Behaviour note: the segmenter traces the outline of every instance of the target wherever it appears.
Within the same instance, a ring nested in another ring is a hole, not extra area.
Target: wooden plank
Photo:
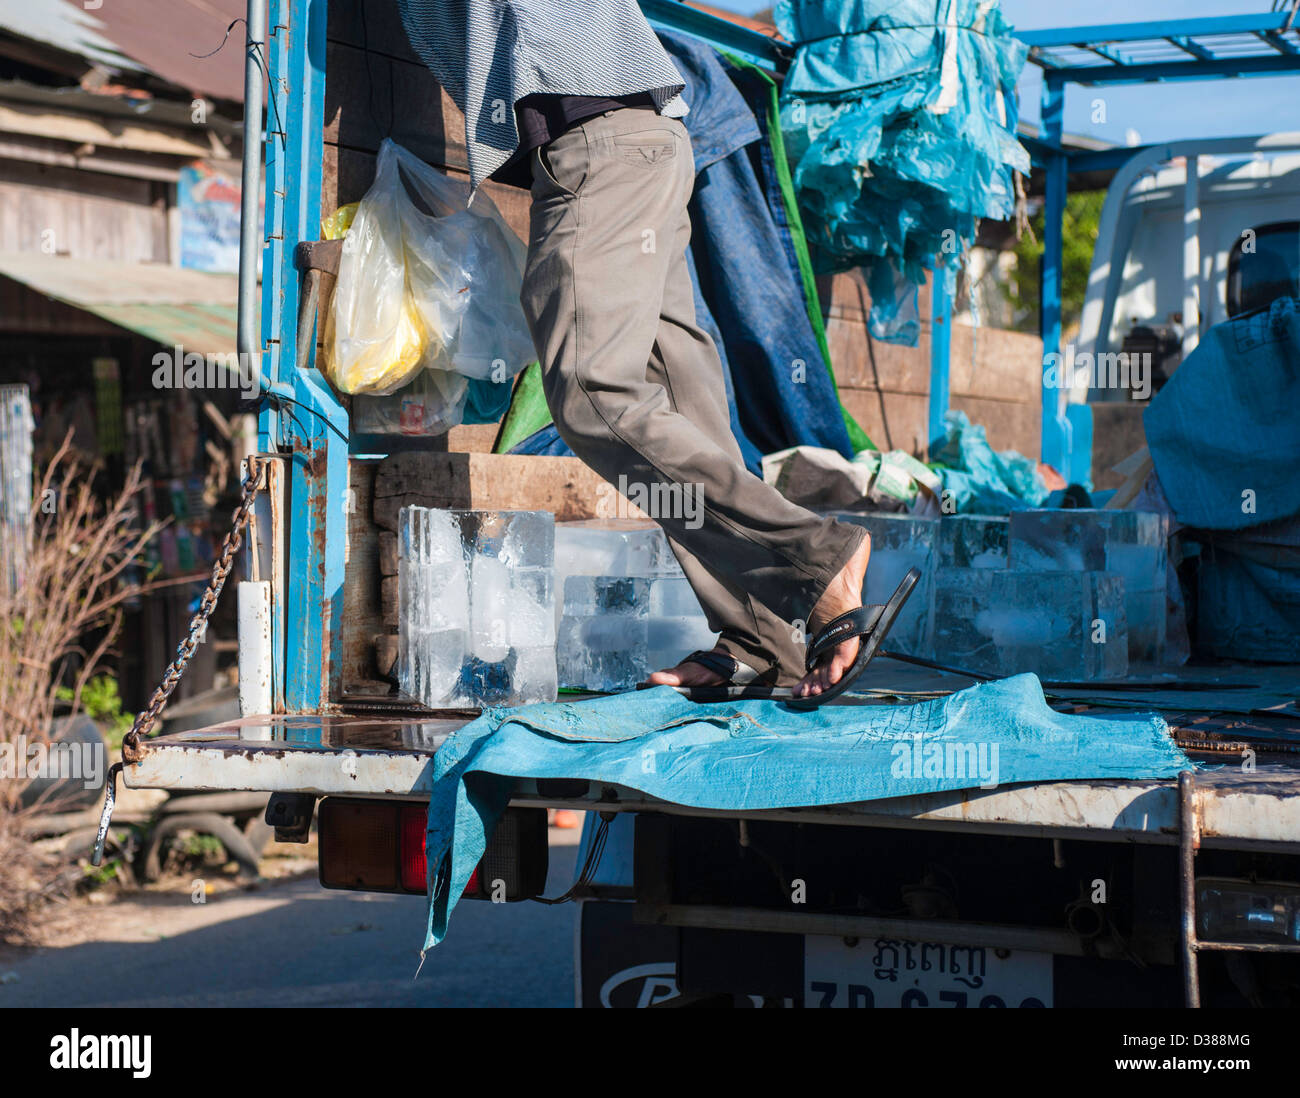
[[[379,573],[383,576],[398,575],[398,561],[397,538],[395,531],[380,530],[378,534],[378,563]]]
[[[425,66],[396,60],[392,64],[392,88],[397,110],[393,121],[392,138],[430,163],[468,173],[468,157],[465,144],[465,117]]]
[[[991,327],[974,328],[957,322],[953,327],[950,361],[950,389],[953,394],[1030,404],[1039,407],[1042,378],[1042,343],[1040,337]]]
[[[341,619],[340,655],[341,661],[339,681],[345,691],[358,684],[375,679],[373,636],[384,631],[381,607],[379,556],[379,531],[370,520],[376,463],[350,460],[346,552]]]
[[[397,575],[382,577],[379,582],[380,592],[380,612],[382,623],[385,627],[394,628],[399,627],[400,618],[398,585],[399,581]]]
[[[400,507],[411,505],[455,509],[510,510],[536,510],[553,512],[558,522],[611,515],[617,497],[613,489],[576,458],[511,455],[421,452],[395,455],[381,461],[374,488],[373,518],[378,528],[396,531]],[[629,503],[627,512],[633,517],[645,517]]]
[[[446,449],[450,451],[481,453],[492,453],[499,428],[499,422],[489,424],[461,425],[452,428],[446,435]]]
[[[950,374],[950,393],[1018,403],[1037,403],[1041,380],[1041,342],[1037,337],[988,327],[976,329],[961,323],[953,325]],[[841,387],[875,389],[918,395],[928,395],[930,364],[930,333],[924,328],[915,348],[872,340],[862,319],[849,316],[832,316],[827,325],[827,336],[837,380]]]
[[[376,153],[383,139],[389,137],[432,165],[467,172],[468,162],[464,139],[464,117],[425,66],[397,60],[339,43],[327,44],[328,68],[323,139],[327,143]]]
[[[364,150],[326,144],[323,151],[321,209],[327,214],[339,206],[358,201],[362,198],[374,179],[376,155]],[[525,241],[528,235],[528,216],[531,200],[529,191],[489,181],[483,185],[483,192],[491,197],[507,223]],[[468,178],[467,173],[448,169],[447,174],[461,178]]]
[[[327,9],[326,37],[328,41],[344,43],[358,47],[364,47],[373,52],[414,62],[419,60],[411,46],[402,24],[397,3],[376,3],[372,0],[330,0]]]
[[[958,395],[952,395],[951,406],[966,413],[972,423],[984,426],[988,441],[994,450],[1013,449],[1035,461],[1039,458],[1041,443],[1041,409],[1038,403],[1012,403]]]
[[[1120,487],[1125,481],[1124,477],[1112,471],[1112,467],[1146,445],[1143,417],[1147,402],[1121,401],[1095,403],[1091,405],[1093,417],[1093,456],[1092,477],[1095,489],[1101,490]]]
[[[394,103],[390,58],[332,41],[326,45],[327,63],[323,137],[325,143],[375,151],[393,123]]]
[[[864,322],[859,319],[832,316],[827,325],[827,339],[837,381],[841,388],[878,390],[924,396],[928,392],[929,372],[929,335],[923,335],[917,347],[905,347],[871,339]]]
[[[841,401],[877,446],[883,450],[899,449],[919,457],[924,456],[927,443],[928,399],[922,395],[874,390],[841,388],[840,393]]]
[[[152,181],[15,161],[0,161],[0,250],[15,252],[43,252],[68,255],[80,259],[103,259],[131,263],[146,262],[163,263],[167,261],[167,211],[159,206]]]

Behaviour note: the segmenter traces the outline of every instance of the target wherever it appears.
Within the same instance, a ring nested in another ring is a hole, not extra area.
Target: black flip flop
[[[858,652],[852,665],[837,682],[818,694],[788,699],[791,706],[803,709],[816,708],[845,692],[862,673],[875,655],[902,608],[921,576],[920,570],[912,567],[885,604],[861,606],[832,620],[813,637],[807,646],[806,667],[810,672],[824,654],[853,637],[860,638]]]

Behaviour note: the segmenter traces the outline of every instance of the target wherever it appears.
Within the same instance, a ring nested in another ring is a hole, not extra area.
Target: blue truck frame
[[[256,203],[246,218],[240,281],[241,350],[260,364],[265,394],[259,417],[260,449],[287,458],[288,533],[286,590],[272,611],[274,705],[281,712],[321,712],[336,694],[337,661],[330,658],[340,625],[348,499],[349,433],[347,411],[315,365],[315,333],[300,330],[300,275],[294,249],[319,237],[326,69],[326,0],[269,0],[269,18],[261,0],[251,0],[249,14],[245,132],[264,136],[247,142],[244,176],[245,196],[255,196],[259,182],[256,152],[260,143],[265,151],[265,226],[256,235]],[[1300,52],[1292,33],[1293,12],[1030,31],[1019,35],[1043,73],[1040,136],[1023,140],[1035,163],[1046,170],[1044,259],[1041,283],[1041,331],[1045,356],[1060,349],[1063,216],[1070,173],[1116,168],[1142,147],[1095,151],[1074,150],[1063,143],[1065,88],[1300,72]],[[639,0],[651,24],[687,33],[778,73],[785,70],[792,54],[786,44],[672,0]],[[1043,385],[1041,457],[1072,480],[1087,482],[1091,463],[1091,417],[1088,405],[1064,405],[1061,390]],[[934,280],[928,425],[931,438],[940,437],[949,399],[951,301],[941,279]],[[258,250],[262,272],[260,339],[252,335]],[[270,93],[262,110],[264,76]]]

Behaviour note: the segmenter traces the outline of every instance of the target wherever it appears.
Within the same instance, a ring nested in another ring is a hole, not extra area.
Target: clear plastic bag
[[[352,404],[353,428],[360,433],[415,436],[440,436],[463,421],[469,380],[458,374],[442,370],[421,369],[408,385],[389,395],[358,395]]]
[[[466,377],[504,380],[515,375],[535,357],[519,300],[526,250],[485,193],[480,192],[469,207],[469,184],[442,174],[389,139],[380,148],[375,181],[362,200],[345,237],[333,305],[327,320],[325,370],[331,382],[345,394],[390,394],[410,382],[421,368],[455,371]]]

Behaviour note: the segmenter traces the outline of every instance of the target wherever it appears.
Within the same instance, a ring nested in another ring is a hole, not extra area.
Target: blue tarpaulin
[[[782,90],[782,124],[811,255],[822,272],[866,266],[872,295],[871,332],[876,338],[915,345],[919,327],[915,320],[916,287],[937,261],[951,273],[960,266],[981,218],[1009,219],[1016,206],[1013,172],[1029,173],[1030,159],[1015,137],[1017,119],[1016,82],[1027,53],[992,0],[783,0],[774,8],[778,29],[799,48]]]
[[[1300,514],[1300,366],[1300,298],[1280,297],[1269,306],[1213,326],[1150,403],[1143,416],[1145,436],[1159,481],[1179,523],[1212,530],[1238,530]]]
[[[1192,765],[1171,740],[1159,715],[1101,718],[1056,713],[1047,706],[1036,676],[1020,675],[914,705],[832,706],[805,712],[772,700],[697,704],[664,687],[579,702],[542,704],[489,711],[451,736],[436,753],[426,841],[431,889],[426,949],[444,939],[451,913],[484,851],[519,778],[581,779],[631,788],[666,801],[697,808],[741,811],[842,804],[926,793],[1029,782],[1081,779],[1170,778]]]

